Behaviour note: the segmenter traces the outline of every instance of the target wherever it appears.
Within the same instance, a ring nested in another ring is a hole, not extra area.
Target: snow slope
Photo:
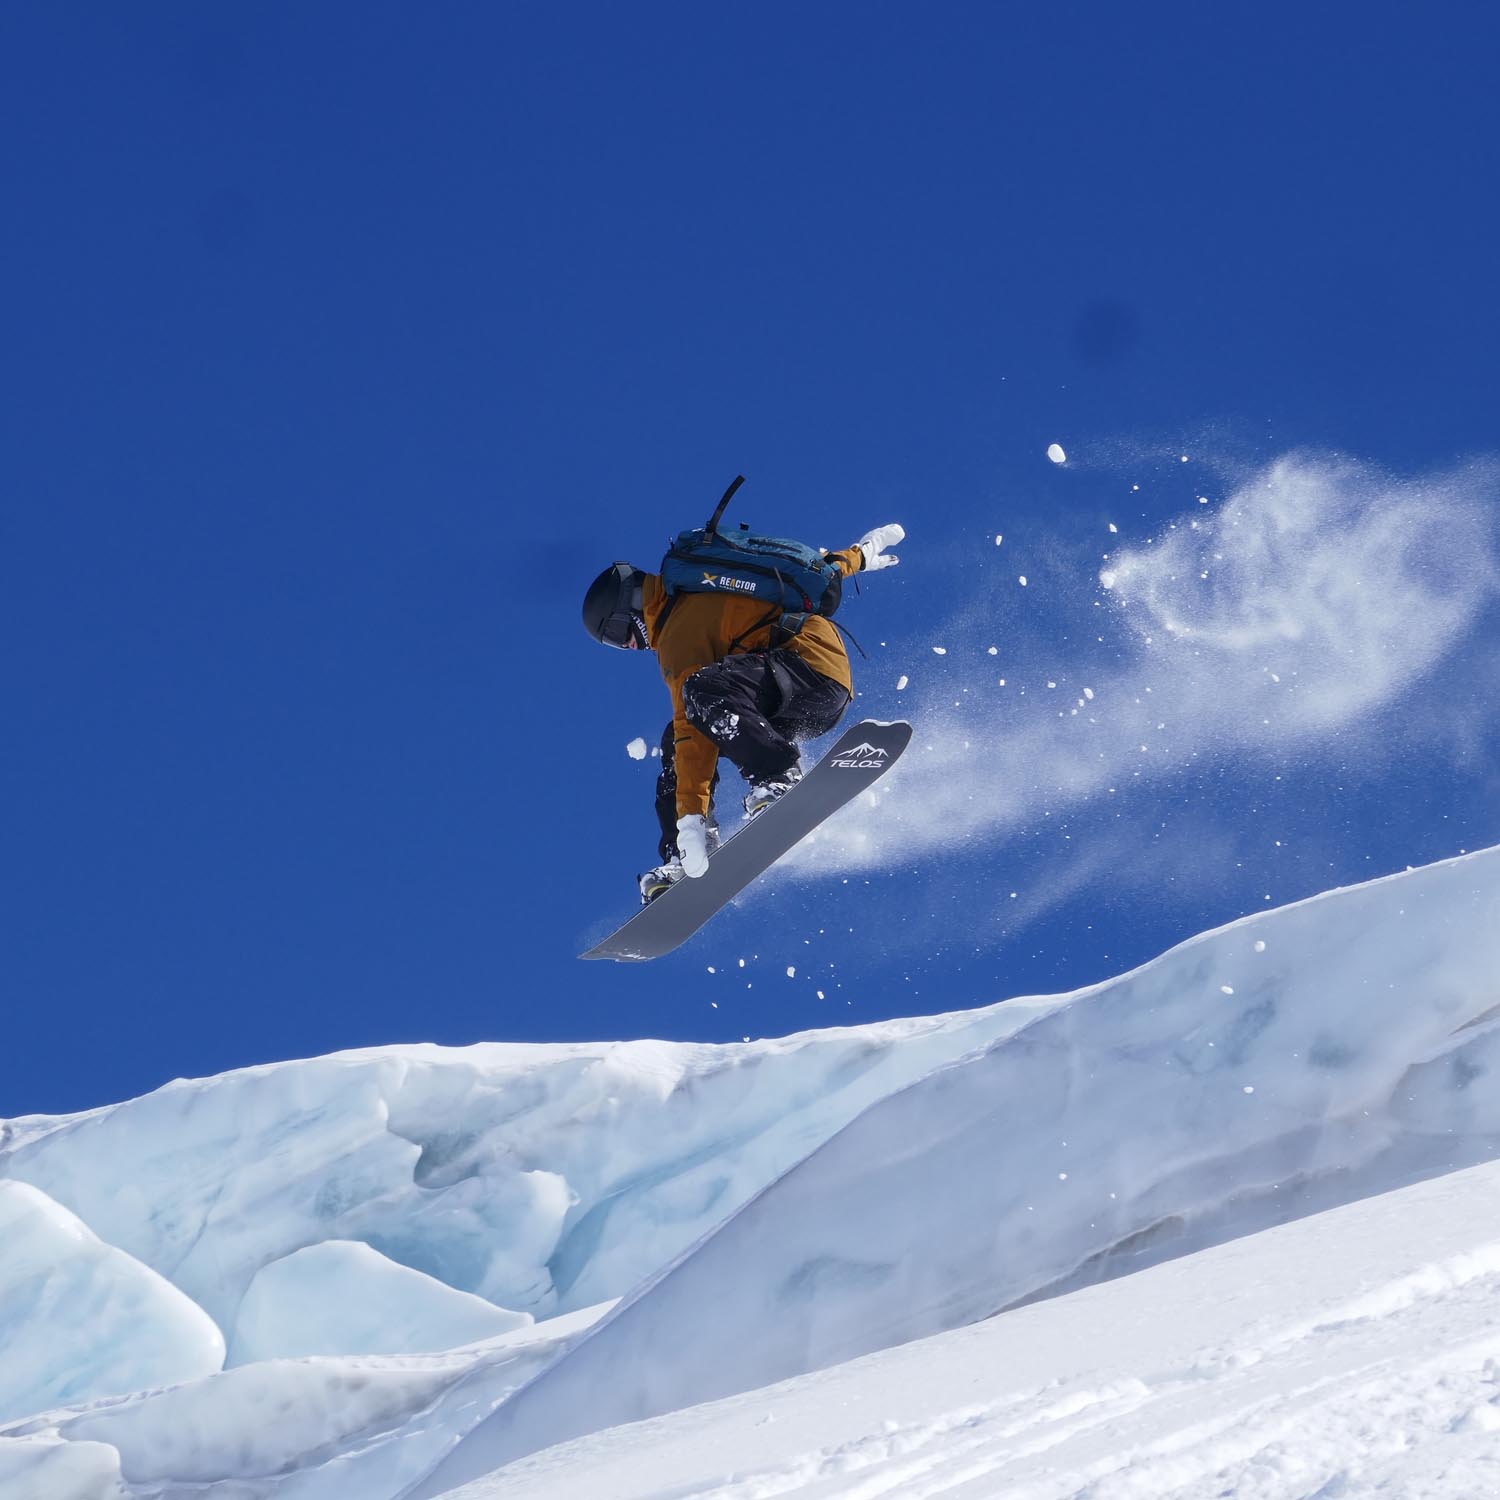
[[[973,1056],[941,1068],[873,1106],[634,1296],[472,1434],[416,1495],[430,1496],[538,1449],[594,1430],[741,1391],[985,1317],[1154,1240],[1231,1237],[1277,1222],[1299,1207],[1356,1198],[1410,1177],[1500,1155],[1500,1092],[1472,1085],[1495,1066],[1500,1025],[1500,855],[1494,851],[1318,898],[1199,937],[1126,978],[1083,992]]]
[[[1043,1312],[1019,1305],[1500,1155],[1500,1100],[1490,1082],[1500,1013],[1500,849],[1268,912],[1196,939],[1126,977],[1062,998],[723,1048],[664,1044],[382,1049],[227,1073],[76,1117],[0,1122],[0,1185],[26,1185],[161,1279],[227,1338],[231,1368],[143,1377],[143,1389],[58,1394],[31,1358],[8,1369],[21,1419],[0,1428],[0,1500],[52,1494],[142,1500],[208,1492],[234,1499],[436,1496],[560,1442],[830,1366],[1012,1309],[994,1327]],[[52,1353],[81,1358],[82,1335],[64,1327]],[[0,1239],[0,1287],[13,1246]],[[147,1336],[122,1321],[121,1345]]]
[[[1096,1286],[751,1393],[600,1433],[544,1451],[451,1493],[450,1500],[765,1500],[773,1495],[808,1500],[1205,1500],[1288,1500],[1364,1496],[1474,1500],[1500,1494],[1500,1166],[1491,1163],[1325,1212]]]

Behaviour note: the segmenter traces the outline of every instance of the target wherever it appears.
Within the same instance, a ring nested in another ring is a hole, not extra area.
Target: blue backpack
[[[729,486],[705,528],[684,530],[672,540],[659,572],[668,598],[668,613],[677,597],[686,593],[729,594],[765,602],[768,610],[767,623],[776,623],[778,642],[798,633],[809,615],[833,616],[841,600],[843,575],[837,564],[827,561],[819,550],[798,541],[758,535],[743,527],[734,532],[720,532],[719,524],[731,498],[745,479],[741,474]]]

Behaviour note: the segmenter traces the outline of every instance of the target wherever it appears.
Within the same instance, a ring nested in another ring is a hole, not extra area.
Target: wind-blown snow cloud
[[[1485,466],[1425,479],[1399,480],[1348,459],[1293,453],[1247,479],[1219,504],[1198,506],[1149,542],[1110,553],[1080,601],[1066,643],[1016,635],[1010,591],[975,601],[946,632],[953,660],[984,664],[911,705],[919,734],[901,770],[879,791],[880,817],[844,818],[797,858],[803,869],[824,865],[831,847],[844,866],[886,864],[898,857],[998,838],[1103,797],[1196,768],[1286,753],[1306,757],[1337,744],[1342,755],[1355,754],[1385,711],[1399,707],[1412,723],[1432,676],[1470,640],[1497,593],[1494,469]],[[1455,742],[1495,708],[1476,692],[1466,708],[1444,703],[1440,732]],[[997,637],[1008,643],[998,665],[986,646]]]
[[[1216,729],[1250,741],[1320,733],[1398,696],[1463,636],[1494,589],[1493,546],[1469,478],[1416,483],[1391,482],[1348,461],[1284,458],[1236,494],[1219,511],[1177,526],[1157,545],[1125,553],[1099,577],[1122,601],[1129,624],[1151,645],[1159,632],[1175,673],[1186,671],[1194,710],[1207,714]]]

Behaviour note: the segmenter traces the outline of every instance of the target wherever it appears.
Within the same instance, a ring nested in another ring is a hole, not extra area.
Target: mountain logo
[[[864,742],[858,745],[841,749],[830,756],[829,762],[833,767],[843,769],[883,769],[883,763],[890,753],[886,750]]]

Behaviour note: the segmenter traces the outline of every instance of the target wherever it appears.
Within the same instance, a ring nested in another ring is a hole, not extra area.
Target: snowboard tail
[[[584,959],[647,960],[672,952],[797,843],[889,770],[907,747],[913,731],[908,722],[864,720],[843,732],[832,749],[792,788],[724,842],[710,855],[708,871],[700,878],[679,880],[603,941],[579,956]]]

